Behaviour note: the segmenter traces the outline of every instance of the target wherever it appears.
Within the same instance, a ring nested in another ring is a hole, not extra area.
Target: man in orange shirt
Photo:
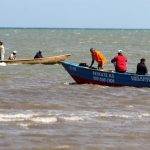
[[[103,64],[105,64],[107,60],[106,59],[103,55],[102,53],[97,50],[93,48],[90,49],[92,60],[90,67],[91,68],[94,63],[95,59],[97,61],[98,65],[98,69],[103,69]]]

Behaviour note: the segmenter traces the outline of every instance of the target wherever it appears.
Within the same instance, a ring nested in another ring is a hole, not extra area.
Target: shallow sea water
[[[150,146],[150,97],[149,88],[119,87],[111,87],[85,84],[81,85],[76,84],[59,63],[55,65],[14,65],[0,66],[0,150],[70,150],[96,150],[100,149],[107,150],[130,150],[148,150]],[[85,62],[90,65],[91,60],[89,52],[90,47],[94,47],[102,51],[107,58],[108,62],[105,67],[107,69],[114,69],[112,64],[110,63],[110,59],[115,56],[118,49],[123,49],[125,54],[128,58],[128,71],[135,72],[137,63],[141,57],[146,57],[148,69],[150,64],[149,60],[150,54],[149,48],[150,42],[150,30],[105,30],[99,29],[95,30],[85,29],[0,29],[0,39],[4,42],[6,50],[5,60],[12,50],[17,50],[17,58],[32,58],[37,50],[42,49],[44,56],[50,56],[68,53],[72,55],[67,61],[76,63]]]

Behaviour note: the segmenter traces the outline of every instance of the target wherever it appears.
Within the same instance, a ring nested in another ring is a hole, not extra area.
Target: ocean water
[[[0,150],[88,150],[140,150],[149,150],[150,144],[150,88],[118,87],[120,88],[85,84],[81,85],[76,84],[73,80],[67,73],[61,65],[58,64],[54,65],[14,65],[0,66]],[[117,49],[123,49],[124,54],[128,57],[128,71],[132,72],[136,72],[136,65],[143,56],[147,60],[146,64],[150,71],[150,30],[96,29],[14,29],[0,28],[0,40],[4,42],[5,50],[6,48],[5,60],[13,50],[17,50],[17,58],[33,58],[37,50],[42,50],[45,57],[69,53],[72,56],[66,61],[78,63],[84,62],[90,65],[91,61],[89,50],[92,46],[101,51],[106,57],[108,62],[105,66],[106,69],[114,69],[110,61],[117,53]]]

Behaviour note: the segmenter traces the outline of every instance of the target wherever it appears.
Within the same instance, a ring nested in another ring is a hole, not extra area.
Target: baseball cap
[[[118,50],[118,53],[122,53],[122,50]]]
[[[14,54],[18,53],[16,52],[18,51],[13,51]]]

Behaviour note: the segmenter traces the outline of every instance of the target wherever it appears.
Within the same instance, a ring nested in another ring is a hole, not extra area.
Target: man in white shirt
[[[0,41],[0,60],[4,60],[5,49],[3,44],[4,43]]]
[[[16,53],[18,52],[14,51],[10,54],[10,55],[8,59],[9,60],[15,60],[16,58]]]

